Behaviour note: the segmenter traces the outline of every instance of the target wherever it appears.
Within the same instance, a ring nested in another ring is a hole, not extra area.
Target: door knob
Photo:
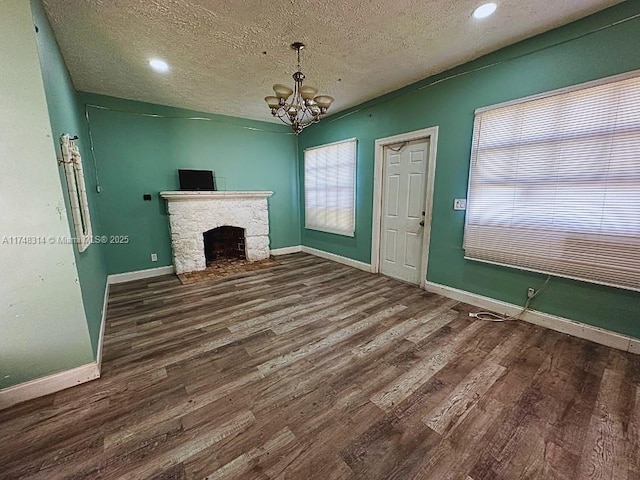
[[[422,221],[420,221],[419,225],[423,227],[425,226],[425,223],[423,219]]]

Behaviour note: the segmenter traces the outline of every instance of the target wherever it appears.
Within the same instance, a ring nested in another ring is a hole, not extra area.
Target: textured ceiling
[[[45,0],[44,4],[76,88],[85,91],[202,111],[263,120],[273,120],[262,97],[272,94],[271,86],[275,83],[291,84],[296,61],[289,44],[297,40],[308,44],[302,55],[302,69],[309,84],[336,98],[331,114],[465,62],[502,47],[577,19],[620,2],[614,0],[497,0],[499,10],[492,16],[482,20],[471,18],[472,10],[485,0],[179,0]],[[168,74],[157,74],[150,69],[147,62],[152,56],[166,60],[172,68]]]

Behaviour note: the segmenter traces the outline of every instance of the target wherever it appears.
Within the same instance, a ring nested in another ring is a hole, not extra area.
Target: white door
[[[422,247],[424,235],[426,177],[429,146],[429,140],[418,140],[404,144],[387,146],[384,150],[382,217],[380,260],[380,271],[384,274],[398,279],[420,285]]]

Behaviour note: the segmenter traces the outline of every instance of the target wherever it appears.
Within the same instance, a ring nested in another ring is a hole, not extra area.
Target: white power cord
[[[516,315],[506,317],[502,315],[494,314],[496,313],[482,311],[480,312],[470,312],[468,317],[475,318],[479,320],[497,322],[502,322],[512,320],[518,320],[524,313],[528,311],[531,301],[535,298],[546,289],[551,278],[551,275],[549,275],[541,287],[532,295],[528,298],[522,310]]]

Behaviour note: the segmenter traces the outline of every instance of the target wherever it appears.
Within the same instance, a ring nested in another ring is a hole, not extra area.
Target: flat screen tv
[[[178,171],[180,187],[180,190],[187,191],[196,191],[200,190],[205,191],[216,191],[214,172],[209,170],[201,170],[179,169]]]

